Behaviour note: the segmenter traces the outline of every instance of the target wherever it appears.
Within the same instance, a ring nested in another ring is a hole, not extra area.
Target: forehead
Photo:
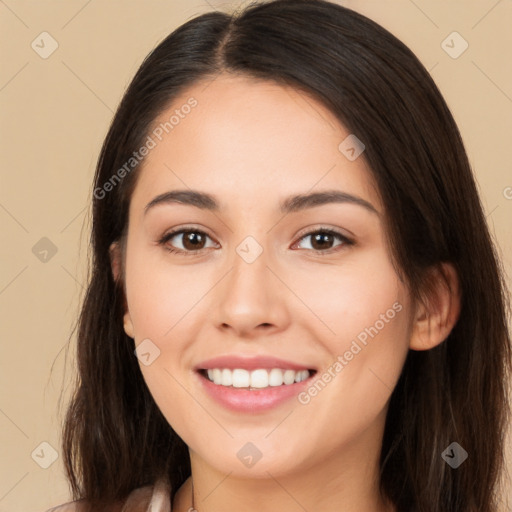
[[[148,199],[167,190],[189,188],[206,190],[228,202],[235,199],[247,207],[252,200],[256,204],[319,188],[338,189],[363,196],[377,206],[379,198],[369,171],[363,158],[350,161],[339,149],[340,144],[351,134],[327,108],[303,91],[269,81],[257,80],[243,76],[222,75],[195,84],[182,92],[154,122],[149,133],[154,143],[141,168],[137,186],[132,197],[132,203]]]

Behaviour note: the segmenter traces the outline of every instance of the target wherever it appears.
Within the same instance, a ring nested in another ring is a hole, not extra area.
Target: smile
[[[262,389],[270,387],[287,386],[304,381],[312,375],[316,371],[312,370],[299,370],[274,368],[270,369],[257,369],[250,371],[240,368],[231,369],[225,368],[212,368],[214,369],[202,370],[201,374],[215,384],[227,387],[249,389]]]
[[[281,405],[294,401],[300,393],[308,387],[317,372],[316,370],[298,370],[273,368],[269,369],[256,369],[251,371],[238,368],[231,369],[221,368],[211,368],[207,369],[198,369],[193,373],[197,376],[199,388],[211,399],[217,404],[226,409],[236,413],[260,414],[277,408]]]

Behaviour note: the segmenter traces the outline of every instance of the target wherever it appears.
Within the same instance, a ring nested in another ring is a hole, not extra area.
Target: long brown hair
[[[93,195],[92,258],[90,278],[77,326],[78,379],[64,425],[63,448],[66,468],[75,499],[84,498],[100,511],[125,498],[131,491],[166,476],[172,485],[172,496],[190,474],[189,452],[157,407],[143,379],[134,351],[134,342],[123,332],[124,284],[112,278],[109,245],[126,237],[129,201],[142,165],[137,166],[111,187],[103,187],[145,142],[153,121],[185,88],[223,72],[270,80],[308,92],[330,109],[344,126],[364,142],[366,160],[379,189],[389,222],[385,227],[396,267],[417,300],[428,300],[429,270],[450,261],[458,272],[462,300],[459,320],[445,341],[429,351],[410,351],[390,401],[380,460],[380,491],[402,512],[496,512],[499,478],[504,466],[504,438],[509,418],[507,379],[511,372],[511,347],[506,318],[510,312],[502,268],[488,230],[468,159],[456,123],[433,80],[414,54],[388,31],[369,19],[349,9],[323,0],[278,0],[249,6],[237,14],[210,12],[186,22],[167,37],[144,60],[121,101],[104,142],[96,170]],[[456,470],[449,467],[440,455],[455,440],[470,454],[468,460]]]

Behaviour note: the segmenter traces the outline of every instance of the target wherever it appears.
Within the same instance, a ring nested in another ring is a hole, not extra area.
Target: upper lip
[[[266,356],[262,355],[258,356],[224,355],[205,360],[195,366],[195,370],[204,370],[217,368],[222,369],[242,369],[251,370],[271,368],[290,369],[297,371],[304,370],[315,369],[310,366],[290,361],[285,360],[272,356]]]

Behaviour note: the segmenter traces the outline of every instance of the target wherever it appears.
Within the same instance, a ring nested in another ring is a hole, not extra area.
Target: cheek
[[[310,329],[315,328],[316,338],[328,344],[331,352],[343,352],[347,344],[361,333],[377,324],[377,329],[388,332],[399,327],[406,316],[405,310],[408,305],[408,299],[403,286],[383,249],[373,249],[353,253],[336,265],[319,264],[316,269],[305,269],[287,277],[294,285],[294,292],[301,298],[313,315],[305,315]],[[296,320],[301,321],[299,315]],[[402,338],[406,337],[404,332]]]
[[[340,404],[331,410],[332,422],[330,428],[334,436],[337,430],[336,425],[352,425],[352,431],[356,432],[382,411],[400,375],[407,354],[410,331],[410,298],[405,287],[399,279],[384,251],[372,251],[349,260],[338,267],[329,267],[315,274],[315,279],[305,275],[296,281],[296,288],[303,297],[307,297],[308,306],[319,320],[311,321],[311,317],[303,323],[304,329],[314,330],[313,337],[330,356],[318,378],[304,396],[302,403],[309,404],[311,414],[323,418],[322,412],[326,404]],[[358,414],[349,419],[346,412],[358,410]]]
[[[188,385],[184,376],[179,370],[189,362],[183,360],[190,339],[195,337],[188,321],[195,312],[195,306],[206,292],[204,281],[194,282],[190,276],[190,272],[177,265],[171,265],[166,259],[167,253],[159,249],[150,250],[134,245],[127,254],[126,265],[126,286],[127,300],[131,319],[134,327],[135,343],[137,347],[150,340],[156,347],[149,345],[152,353],[150,364],[144,364],[144,358],[139,358],[139,364],[144,380],[159,409],[180,436],[186,436],[188,429],[201,428],[197,423],[201,417],[200,412],[191,407],[191,398],[186,389]]]
[[[394,312],[388,314],[388,324],[384,320],[368,322],[367,327],[350,325],[349,329],[356,334],[339,335],[328,347],[334,357],[298,399],[304,408],[304,415],[308,417],[308,430],[316,434],[315,443],[327,452],[332,448],[329,439],[338,439],[341,444],[347,446],[356,445],[358,436],[371,426],[384,422],[390,397],[400,376],[408,351],[407,341],[408,329],[405,306],[391,318]],[[375,435],[380,435],[377,428]]]
[[[126,284],[127,300],[130,314],[134,327],[136,340],[147,338],[161,339],[172,336],[173,331],[179,323],[207,292],[210,285],[202,279],[192,279],[193,274],[190,266],[171,265],[169,257],[165,251],[160,248],[145,250],[134,247],[128,254],[126,262]]]

